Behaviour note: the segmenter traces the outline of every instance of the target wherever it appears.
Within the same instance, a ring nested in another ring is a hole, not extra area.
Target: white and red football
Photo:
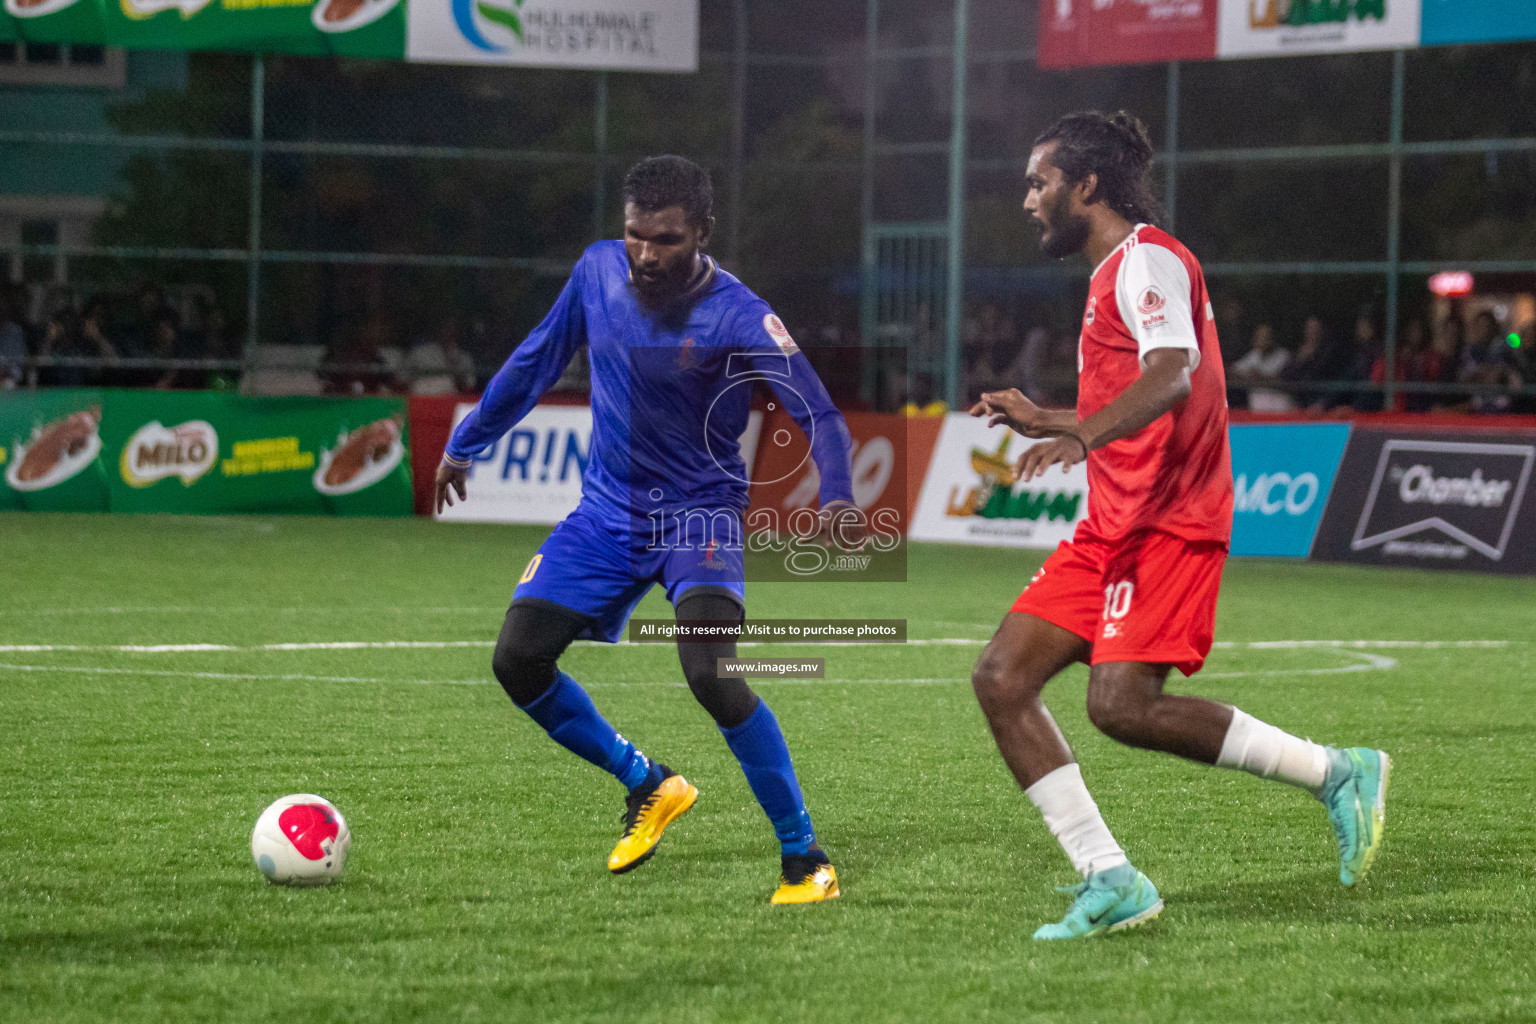
[[[258,869],[272,883],[305,887],[326,885],[339,876],[344,867],[350,845],[350,832],[342,815],[332,803],[314,794],[293,794],[279,799],[266,808],[257,821],[251,840],[251,851]]]

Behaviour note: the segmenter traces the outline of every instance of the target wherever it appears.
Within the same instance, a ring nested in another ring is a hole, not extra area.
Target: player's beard
[[[1050,210],[1048,219],[1040,218],[1045,230],[1041,239],[1042,251],[1047,257],[1059,259],[1074,255],[1083,249],[1089,237],[1091,226],[1087,217],[1072,214],[1070,210],[1070,194],[1062,192]]]
[[[642,305],[654,310],[663,310],[676,301],[687,289],[691,281],[694,268],[697,262],[696,258],[680,259],[674,266],[665,268],[663,275],[647,280],[631,262],[630,267],[633,288]]]

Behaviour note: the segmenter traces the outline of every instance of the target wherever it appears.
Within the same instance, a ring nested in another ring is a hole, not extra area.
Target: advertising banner
[[[437,518],[442,521],[555,524],[577,508],[582,492],[582,476],[589,458],[593,419],[589,406],[541,404],[496,443],[472,461],[466,483],[469,499],[444,510]],[[742,458],[751,467],[763,420],[761,412],[753,412],[740,441]],[[474,402],[459,402],[452,420],[454,428],[475,406]]]
[[[308,55],[337,55],[401,59],[405,52],[405,0],[305,0],[277,3],[266,0],[4,0],[4,16],[0,16],[0,39],[45,43],[94,43],[159,49],[263,51]]]
[[[1422,45],[1496,42],[1536,38],[1536,4],[1528,0],[1422,0]]]
[[[1100,65],[1210,59],[1216,55],[1218,0],[1040,0],[1038,62],[1042,68],[1064,68]]]
[[[408,0],[405,58],[410,61],[691,72],[698,66],[698,0]]]
[[[403,401],[395,399],[250,398],[213,392],[105,391],[12,392],[0,399],[0,432],[5,482],[0,507],[42,511],[96,511],[178,513],[274,512],[319,514],[408,515],[411,509],[408,440]]]
[[[1536,454],[1536,433],[1487,434],[1358,428],[1353,432],[1314,547],[1314,558],[1377,565],[1509,573],[1536,573],[1536,518],[1524,508]]]
[[[576,509],[581,497],[582,476],[589,458],[592,429],[591,407],[538,405],[518,425],[472,461],[466,484],[469,498],[436,515],[441,521],[555,524]],[[454,412],[454,427],[475,407],[475,403],[462,401]]]
[[[4,0],[0,23],[0,40],[42,43],[90,43],[162,49],[206,49],[403,59],[411,61],[661,71],[696,71],[698,60],[698,0]]]
[[[1016,482],[1013,468],[1022,452],[1035,443],[1003,427],[988,427],[985,420],[960,413],[947,414],[918,500],[909,537],[914,540],[955,542],[982,545],[1039,548],[1053,548],[1061,541],[1070,539],[1078,522],[1087,516],[1087,471],[1082,463],[1064,474],[1056,467],[1027,485]]]
[[[853,440],[852,465],[855,503],[868,514],[887,509],[894,518],[892,523],[903,535],[908,531],[918,489],[932,453],[942,419],[935,418],[911,418],[892,414],[848,413],[844,416]],[[770,412],[763,421],[762,437],[752,475],[751,509],[783,520],[798,509],[819,507],[820,473],[803,446],[788,442],[789,434],[800,434],[790,417],[781,410]]]
[[[1231,554],[1236,556],[1305,557],[1309,554],[1350,435],[1349,423],[1307,424],[1239,424],[1229,427],[1235,491]]]
[[[0,489],[0,509],[60,512],[107,511],[109,490],[108,456],[104,454],[100,428],[106,391],[60,390],[56,391],[19,391],[0,394],[0,465],[4,482]]]
[[[1290,55],[1308,53],[1341,52],[1417,47],[1420,36],[1420,0],[1220,0],[1216,54],[1223,58]]]

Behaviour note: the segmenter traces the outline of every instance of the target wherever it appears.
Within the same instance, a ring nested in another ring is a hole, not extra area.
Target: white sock
[[[1216,764],[1220,767],[1240,769],[1264,778],[1278,780],[1307,790],[1315,795],[1320,795],[1327,775],[1328,756],[1326,747],[1284,732],[1278,728],[1260,721],[1234,707],[1232,721],[1223,742]]]
[[[1047,774],[1025,790],[1026,795],[1042,814],[1049,829],[1057,838],[1073,865],[1085,877],[1127,863],[1128,859],[1109,831],[1083,781],[1078,763],[1071,762]]]

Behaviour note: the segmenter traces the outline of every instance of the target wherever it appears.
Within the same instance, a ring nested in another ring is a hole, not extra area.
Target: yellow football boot
[[[641,865],[652,856],[667,826],[692,807],[698,796],[698,790],[683,777],[663,765],[658,765],[665,777],[649,794],[631,794],[626,800],[626,809],[621,818],[625,826],[621,838],[608,858],[608,869],[615,874],[625,873]]]
[[[808,855],[787,855],[783,857],[783,871],[778,888],[771,897],[771,903],[775,905],[800,904],[817,902],[838,897],[840,893],[835,869],[821,850],[814,850]]]

